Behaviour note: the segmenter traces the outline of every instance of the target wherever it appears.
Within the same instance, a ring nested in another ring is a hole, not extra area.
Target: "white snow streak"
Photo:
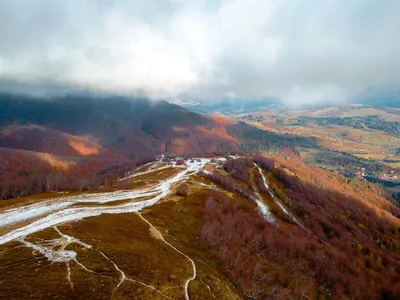
[[[223,190],[219,189],[219,188],[212,185],[206,184],[202,182],[198,181],[191,181],[194,183],[199,185],[210,189],[214,191],[220,192],[224,192]]]
[[[67,271],[67,280],[73,290],[73,285],[71,277],[70,261],[74,261],[85,271],[107,277],[89,269],[77,260],[77,252],[65,249],[68,245],[75,243],[87,248],[92,248],[92,246],[63,233],[56,227],[57,225],[103,214],[117,214],[137,212],[158,202],[170,193],[172,185],[187,178],[192,174],[199,172],[210,159],[200,159],[187,164],[186,168],[173,177],[161,182],[153,187],[131,191],[122,191],[107,193],[90,194],[77,196],[63,197],[21,207],[11,209],[0,212],[0,228],[39,217],[43,217],[29,224],[10,231],[0,236],[0,245],[17,239],[26,246],[43,255],[50,261],[66,263]],[[37,242],[30,242],[26,240],[26,236],[45,229],[53,227],[61,237],[59,238]],[[163,241],[173,249],[189,260],[192,266],[193,274],[184,284],[185,298],[189,300],[188,286],[190,282],[196,278],[197,273],[194,261],[188,256],[166,241],[154,226],[142,217],[160,236]],[[124,281],[130,281],[150,288],[164,297],[171,299],[153,286],[127,277],[117,264],[102,252],[95,249],[114,265],[115,269],[121,274],[119,282],[115,289],[121,286]],[[115,201],[136,199],[149,196],[155,196],[148,200],[130,202],[112,206],[85,206],[86,202],[104,204]],[[79,204],[82,206],[70,207],[74,204]]]
[[[251,197],[256,203],[260,212],[260,215],[266,220],[270,223],[275,223],[275,221],[276,221],[272,215],[268,206],[262,200],[262,198],[258,191],[254,188],[257,198]]]
[[[256,165],[261,176],[263,180],[264,185],[266,189],[271,197],[275,202],[290,219],[296,224],[310,233],[310,230],[309,230],[302,225],[293,214],[290,213],[283,205],[274,195],[271,190],[269,186],[266,178],[260,167],[256,164],[254,165]]]
[[[38,209],[36,216],[43,215],[54,210],[55,211],[40,219],[20,228],[11,231],[0,236],[0,245],[59,224],[76,221],[84,218],[96,216],[103,214],[116,214],[129,213],[139,211],[146,207],[153,205],[166,196],[170,191],[171,186],[179,181],[187,178],[190,174],[198,172],[210,159],[202,159],[192,163],[188,163],[187,167],[173,177],[161,182],[156,186],[135,191],[127,191],[84,195],[77,197],[66,197],[62,199],[56,199],[58,205],[55,205],[50,208],[49,202],[30,205],[29,210],[34,211]],[[98,203],[102,204],[113,201],[138,198],[146,196],[152,196],[157,195],[148,200],[133,202],[112,206],[91,206],[85,207],[84,202]],[[21,215],[18,208],[3,212],[8,214],[8,221],[7,225],[18,222],[27,218],[26,210]],[[75,203],[81,203],[83,206],[75,207],[67,207]],[[1,220],[4,214],[0,214]],[[0,228],[4,226],[0,222]]]
[[[212,172],[209,171],[205,169],[201,169],[201,172],[207,175],[212,175]]]
[[[92,248],[92,246],[84,243],[79,240],[68,235],[66,235],[60,232],[57,227],[53,227],[61,237],[51,240],[41,240],[41,242],[32,243],[25,240],[25,237],[22,237],[18,240],[23,243],[25,246],[30,248],[46,257],[49,261],[54,262],[68,262],[76,259],[77,253],[71,250],[64,250],[69,245],[75,243],[80,245],[86,248]],[[60,248],[57,250],[55,249]]]
[[[260,199],[262,199],[260,194],[259,194],[257,190],[255,190],[256,194],[258,198],[250,197],[251,200],[255,201],[257,205],[260,212],[260,215],[266,220],[271,223],[274,223],[275,221],[270,211],[268,206]],[[216,187],[200,182],[196,181],[195,183],[205,187],[209,188],[214,191],[223,192],[222,190]],[[207,175],[211,175],[212,173],[204,169],[200,170],[200,171]]]
[[[85,243],[75,238],[68,235],[64,234],[56,227],[53,228],[60,234],[61,238],[50,240],[44,240],[39,243],[34,243],[28,242],[21,238],[20,241],[25,244],[25,246],[29,247],[45,256],[49,261],[54,262],[65,262],[67,269],[67,279],[73,291],[73,284],[71,278],[70,260],[76,262],[81,268],[90,273],[105,277],[112,279],[113,278],[94,271],[89,269],[77,260],[77,253],[74,251],[68,251],[64,250],[69,244],[76,243],[88,249],[92,249],[92,246]],[[153,286],[147,284],[127,277],[125,273],[117,266],[117,264],[101,251],[96,249],[94,249],[98,252],[105,258],[112,263],[115,268],[121,275],[120,280],[114,291],[119,288],[122,283],[126,280],[145,286],[153,290],[161,295],[166,298],[171,299],[171,298],[164,294]],[[60,250],[56,250],[54,249],[60,246]]]
[[[62,237],[51,240],[41,240],[40,242],[32,243],[25,240],[25,237],[22,237],[18,240],[23,243],[25,246],[34,250],[34,252],[38,252],[44,256],[53,263],[55,262],[62,263],[62,262],[66,263],[67,273],[67,279],[72,290],[74,289],[71,277],[70,261],[72,260],[78,263],[76,258],[77,254],[75,251],[69,250],[65,250],[66,247],[71,244],[74,243],[78,244],[86,248],[92,248],[92,246],[84,243],[77,239],[68,235],[64,234],[59,231],[57,227],[54,227],[55,231]],[[57,250],[55,249],[60,248]]]
[[[37,204],[35,204],[24,207],[20,207],[12,209],[10,209],[0,213],[0,228],[8,226],[12,224],[34,218],[48,213],[56,210],[63,209],[71,205],[73,203],[70,201],[49,203],[48,201]]]

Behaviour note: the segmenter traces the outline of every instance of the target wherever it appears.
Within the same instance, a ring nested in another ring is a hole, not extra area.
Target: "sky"
[[[372,91],[400,91],[400,1],[396,0],[214,0],[67,0],[0,0],[0,89],[29,91],[41,86],[41,91],[64,91],[64,88],[133,95],[139,94],[154,98],[177,99],[182,96],[205,100],[229,97],[244,99],[265,98],[276,98],[288,103],[311,103],[325,101],[348,101]]]

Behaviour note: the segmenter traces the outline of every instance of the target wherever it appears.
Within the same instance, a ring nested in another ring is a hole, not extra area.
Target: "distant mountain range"
[[[237,119],[214,115],[204,115],[164,101],[115,97],[70,96],[46,99],[3,94],[0,98],[0,199],[9,199],[0,203],[0,266],[1,298],[53,298],[72,299],[83,297],[94,299],[125,297],[139,299],[154,299],[158,295],[173,299],[190,298],[213,299],[400,299],[400,210],[391,193],[382,187],[369,182],[359,173],[383,171],[384,164],[336,151],[343,149],[344,129],[339,130],[339,144],[325,136],[331,126],[367,117],[365,125],[376,126],[370,112],[386,118],[397,118],[399,114],[355,106],[345,110],[320,109],[307,111],[308,116],[290,115],[288,110],[281,113],[239,114]],[[316,130],[312,137],[294,132],[296,128]],[[328,170],[307,166],[306,161],[313,161]],[[368,144],[351,144],[358,150]],[[283,123],[293,121],[299,123],[290,127]],[[388,174],[395,176],[397,170],[393,168]],[[332,165],[336,172],[328,171]]]
[[[247,113],[272,110],[270,108],[282,108],[286,109],[290,108],[295,108],[314,109],[324,107],[333,107],[350,105],[351,103],[371,107],[387,107],[400,108],[400,93],[372,93],[351,100],[347,102],[325,102],[317,102],[313,104],[300,104],[302,103],[287,104],[275,98],[246,99],[236,98],[223,98],[206,101],[198,101],[194,98],[184,97],[185,100],[180,103],[182,106],[200,113],[217,113],[232,116],[243,113]]]
[[[302,143],[313,147],[315,144],[312,139],[307,139],[282,135],[261,130],[244,123],[217,117],[210,117],[190,111],[179,106],[164,101],[152,102],[145,99],[134,99],[118,97],[112,98],[66,97],[50,99],[45,99],[6,95],[1,95],[0,100],[0,147],[46,152],[59,155],[71,155],[101,157],[107,157],[118,154],[130,159],[139,159],[164,153],[173,155],[196,154],[224,151],[254,150],[264,148],[277,148],[295,143]],[[98,150],[85,153],[79,148],[90,147]]]

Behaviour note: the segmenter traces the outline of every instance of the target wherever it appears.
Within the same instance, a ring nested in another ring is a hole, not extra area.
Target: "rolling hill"
[[[143,171],[124,178],[115,185],[116,191],[97,193],[65,193],[40,198],[30,197],[4,201],[0,209],[0,298],[113,299],[362,299],[398,299],[400,295],[400,238],[400,211],[381,188],[362,180],[349,180],[343,176],[306,166],[291,152],[287,150],[276,156],[270,157],[255,155],[187,159],[183,164],[177,165],[175,160],[152,162]]]
[[[0,157],[3,157],[3,167],[0,173],[4,197],[18,195],[18,190],[25,190],[19,195],[24,195],[41,190],[47,190],[46,186],[54,185],[52,178],[64,177],[75,178],[67,181],[63,188],[80,189],[90,189],[105,183],[105,176],[110,169],[119,171],[112,174],[115,178],[128,170],[126,166],[139,165],[154,159],[158,155],[203,155],[208,153],[265,150],[276,152],[287,146],[317,147],[314,139],[274,133],[260,129],[244,123],[219,117],[211,117],[192,112],[179,106],[164,101],[152,102],[145,99],[117,98],[100,98],[69,96],[51,99],[45,99],[3,94],[0,98]],[[37,177],[43,178],[52,183],[36,183]]]
[[[345,165],[360,163],[355,157],[327,151],[319,146],[315,138],[298,135],[275,126],[199,114],[163,101],[153,102],[143,99],[70,97],[43,99],[4,95],[0,99],[0,193],[2,199],[11,198],[0,202],[0,268],[5,271],[0,273],[0,299],[38,298],[149,299],[398,299],[400,295],[400,211],[398,204],[387,190],[363,179],[353,178],[306,165],[301,159],[305,150],[315,154],[322,164],[332,163]],[[366,168],[372,169],[372,162],[363,159]]]

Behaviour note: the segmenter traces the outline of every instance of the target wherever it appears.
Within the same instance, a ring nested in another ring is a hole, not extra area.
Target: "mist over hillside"
[[[400,300],[400,50],[400,0],[358,0],[354,1],[274,0],[185,1],[179,0],[28,0],[0,1],[0,300],[78,299],[109,300],[145,299],[300,300]]]
[[[106,178],[119,176],[114,171],[122,172],[128,168],[120,165],[138,165],[154,160],[159,155],[206,155],[211,153],[265,150],[276,153],[285,147],[318,147],[314,139],[286,135],[265,131],[244,123],[219,117],[212,117],[196,113],[165,101],[152,101],[142,98],[69,96],[54,98],[42,98],[4,94],[0,98],[0,153],[3,159],[2,181],[3,197],[17,196],[50,189],[49,187],[42,188],[42,181],[55,181],[47,175],[53,173],[59,174],[71,184],[64,183],[63,188],[93,188],[100,186]],[[80,172],[84,175],[77,176],[76,168],[87,170]],[[113,170],[113,176],[107,176],[107,170]]]

